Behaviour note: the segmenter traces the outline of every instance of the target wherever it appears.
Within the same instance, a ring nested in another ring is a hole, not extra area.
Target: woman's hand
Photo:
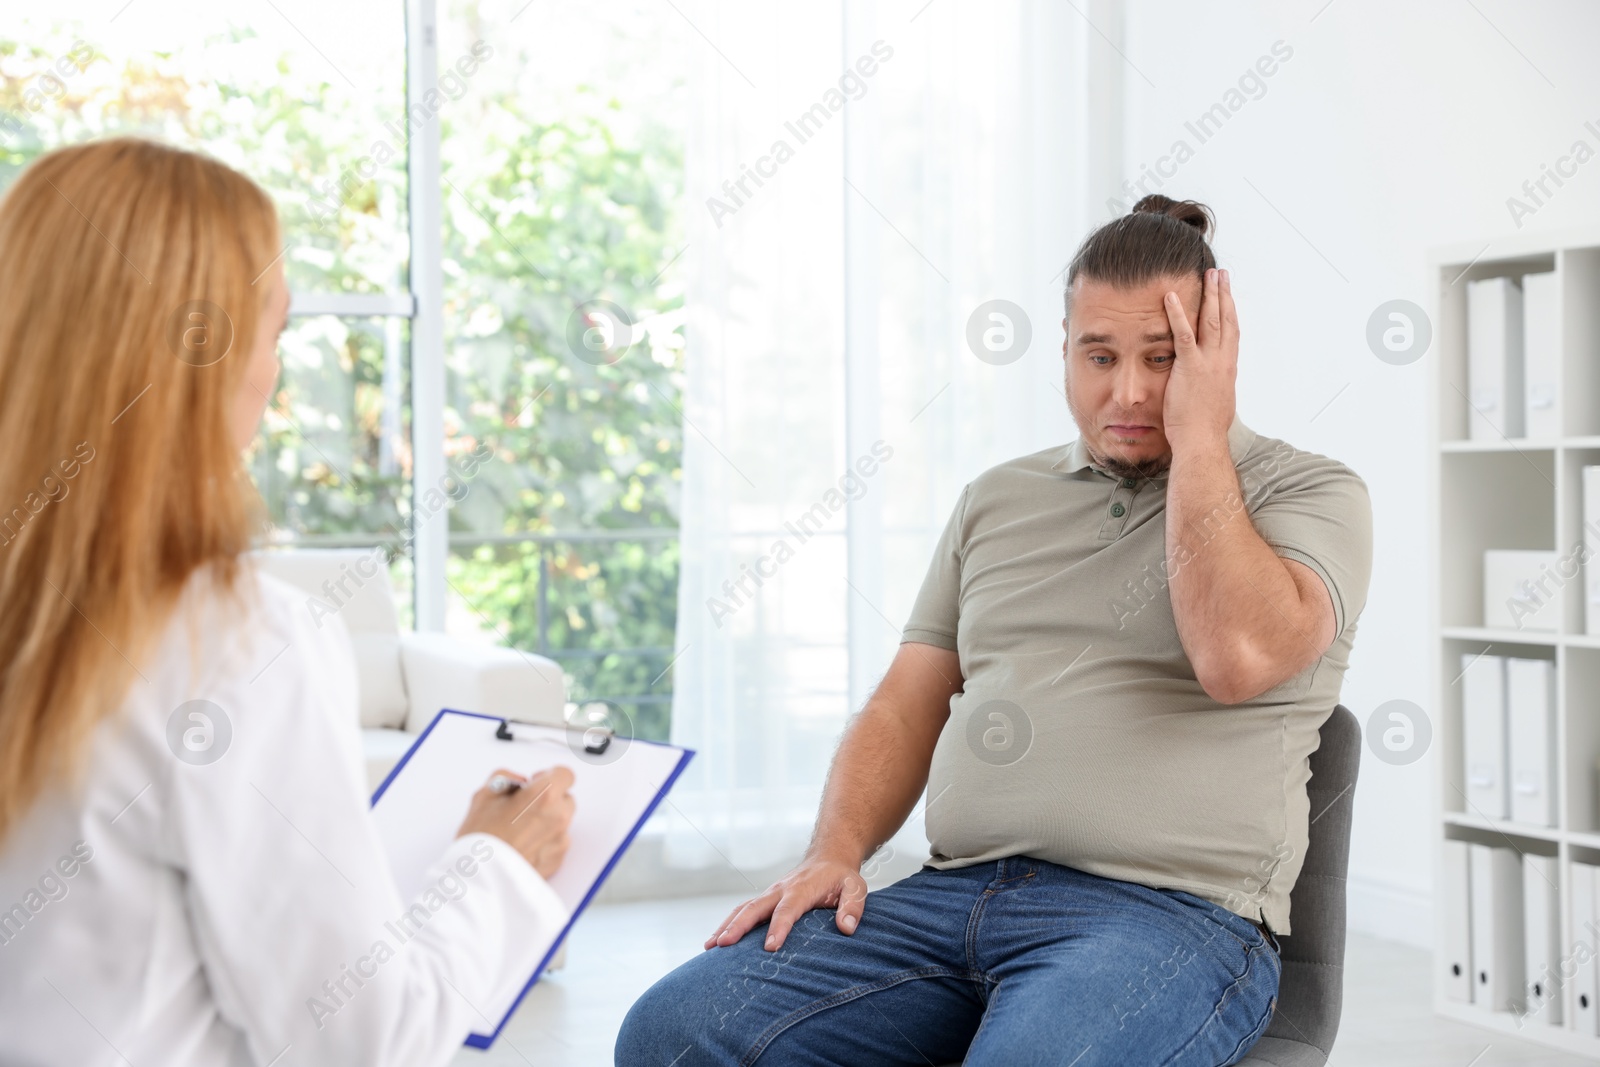
[[[1167,292],[1163,301],[1171,325],[1176,355],[1163,399],[1163,423],[1165,436],[1174,453],[1187,448],[1220,442],[1224,447],[1236,411],[1235,383],[1238,357],[1239,325],[1227,271],[1211,268],[1205,274],[1197,324],[1190,323],[1177,292]]]
[[[506,792],[494,792],[487,783],[474,794],[466,817],[458,831],[457,837],[476,832],[488,833],[506,842],[523,855],[542,877],[549,879],[559,868],[569,847],[568,831],[576,805],[569,791],[575,781],[574,772],[563,766],[557,766],[527,778],[508,770],[499,770],[495,774],[519,783],[519,788]]]

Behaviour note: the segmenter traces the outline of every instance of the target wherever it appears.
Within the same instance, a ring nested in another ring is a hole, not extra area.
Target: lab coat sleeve
[[[337,616],[315,617],[283,591],[264,586],[266,604],[239,662],[209,672],[203,694],[226,718],[231,734],[226,752],[206,765],[173,764],[170,812],[174,859],[186,879],[189,917],[219,1012],[244,1034],[255,1063],[284,1067],[430,1067],[447,1063],[471,1031],[489,1032],[541,961],[542,950],[569,915],[546,881],[508,843],[480,833],[456,840],[429,872],[421,898],[402,902],[371,818],[361,767],[354,666],[347,632]],[[470,797],[444,798],[466,813]]]

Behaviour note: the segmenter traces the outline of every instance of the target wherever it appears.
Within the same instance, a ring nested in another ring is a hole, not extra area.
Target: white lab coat
[[[190,581],[170,625],[135,677],[121,708],[94,735],[83,783],[52,786],[0,846],[0,1065],[342,1067],[444,1065],[471,1030],[493,1030],[479,1009],[510,1000],[541,961],[537,945],[567,920],[566,908],[532,866],[503,841],[480,833],[455,841],[426,880],[436,892],[416,902],[401,900],[370,817],[360,751],[355,670],[348,634],[336,616],[316,623],[293,587],[247,569],[241,586],[253,602],[245,611],[223,605],[205,571]],[[197,752],[214,762],[186,763],[174,751]],[[439,798],[466,813],[469,796]]]

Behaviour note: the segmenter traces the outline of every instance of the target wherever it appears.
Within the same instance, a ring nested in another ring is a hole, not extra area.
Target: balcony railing
[[[631,530],[609,530],[551,534],[506,534],[488,535],[451,533],[450,548],[468,548],[480,545],[503,545],[535,543],[540,545],[538,585],[538,640],[536,649],[529,649],[559,662],[565,659],[599,659],[613,655],[669,661],[673,654],[672,646],[600,647],[580,648],[551,646],[549,639],[551,578],[550,569],[552,550],[556,545],[613,542],[632,543],[652,541],[666,542],[678,540],[678,530],[669,528],[642,528]],[[603,701],[626,706],[670,705],[673,696],[669,685],[664,692],[612,694],[599,693],[581,694],[582,701]]]

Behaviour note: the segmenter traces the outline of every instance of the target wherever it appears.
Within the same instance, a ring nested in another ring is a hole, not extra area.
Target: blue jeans
[[[1023,856],[952,870],[926,869],[868,896],[860,926],[851,937],[838,932],[831,908],[805,913],[778,952],[764,951],[764,923],[734,945],[707,950],[658,981],[631,1009],[618,1036],[617,1067],[860,1066],[964,1063],[969,1067],[1020,1067],[1024,1065],[1213,1067],[1237,1062],[1265,1031],[1275,1005],[1280,973],[1277,945],[1252,922],[1190,893],[1107,879]]]

